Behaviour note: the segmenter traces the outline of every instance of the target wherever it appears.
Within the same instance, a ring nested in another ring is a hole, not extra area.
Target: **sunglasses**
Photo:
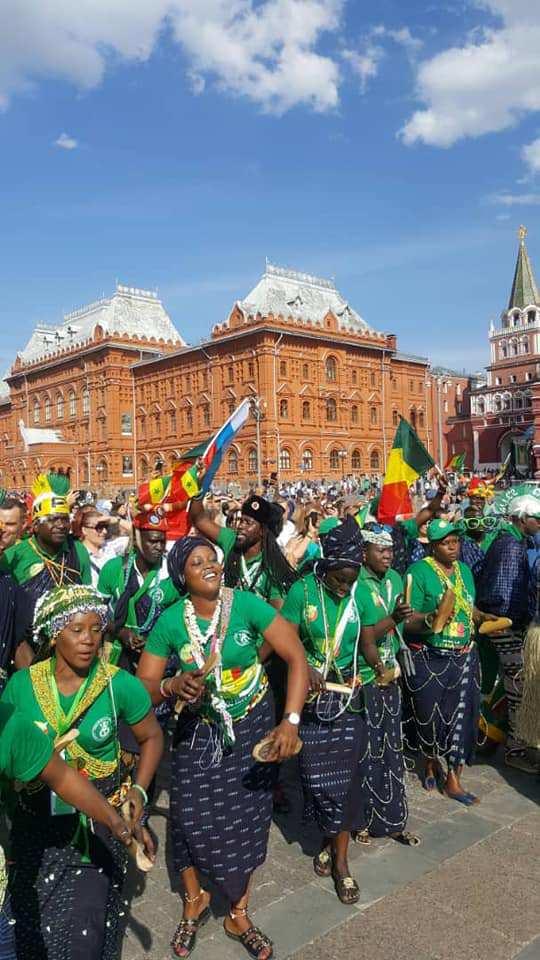
[[[108,523],[99,523],[95,525],[85,525],[85,529],[95,530],[100,533],[107,532],[108,528]]]
[[[495,517],[486,516],[488,517],[477,517],[467,518],[462,521],[464,527],[468,530],[493,530],[498,524],[499,520]]]

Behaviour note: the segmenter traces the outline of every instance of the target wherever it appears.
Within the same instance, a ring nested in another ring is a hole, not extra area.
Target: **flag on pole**
[[[227,450],[249,417],[250,409],[250,400],[245,398],[212,439],[208,445],[202,457],[206,471],[202,483],[201,489],[204,493],[209,489],[220,466]]]
[[[385,523],[394,523],[397,516],[402,515],[412,514],[412,504],[408,488],[421,476],[436,464],[420,440],[412,427],[405,419],[401,418],[395,437],[388,461],[378,508],[378,520]]]
[[[493,481],[493,485],[499,482],[505,475],[511,462],[512,458],[512,448],[511,448],[500,469]]]
[[[448,461],[445,467],[445,471],[449,471],[460,472],[464,469],[466,454],[467,453],[463,452],[458,454],[453,455]]]

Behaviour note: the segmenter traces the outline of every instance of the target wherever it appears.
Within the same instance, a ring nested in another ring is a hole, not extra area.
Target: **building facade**
[[[449,430],[462,432],[475,469],[482,470],[496,469],[510,455],[515,472],[524,475],[535,472],[540,466],[540,303],[536,281],[526,246],[526,229],[520,226],[518,255],[508,304],[501,314],[499,324],[492,323],[489,330],[490,362],[486,369],[486,376],[473,377],[465,397],[466,405],[461,414],[449,420]]]
[[[39,470],[55,467],[69,471],[73,485],[109,493],[134,486],[149,477],[157,459],[169,463],[212,435],[246,396],[252,400],[253,415],[229,453],[219,479],[245,486],[275,474],[283,480],[383,473],[400,415],[409,419],[436,460],[445,461],[450,450],[448,421],[461,411],[466,380],[443,372],[431,371],[427,359],[399,352],[396,336],[371,329],[330,281],[267,264],[264,274],[246,298],[235,303],[226,321],[214,327],[209,337],[196,346],[186,345],[155,293],[119,286],[112,296],[66,316],[58,327],[38,327],[6,377],[4,395],[0,398],[1,484],[24,489]]]

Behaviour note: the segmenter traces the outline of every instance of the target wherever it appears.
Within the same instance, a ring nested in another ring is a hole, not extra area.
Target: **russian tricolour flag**
[[[206,471],[202,483],[202,491],[207,492],[211,485],[227,450],[249,417],[250,409],[250,400],[245,398],[210,442],[202,458]]]

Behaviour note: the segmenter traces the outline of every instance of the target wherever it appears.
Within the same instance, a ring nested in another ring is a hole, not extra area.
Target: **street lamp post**
[[[341,461],[342,475],[342,480],[346,479],[345,478],[345,461],[347,457],[347,451],[343,449],[342,449],[338,451],[338,455]]]
[[[103,493],[102,486],[102,480],[103,466],[100,462],[96,466],[96,471],[98,475],[98,493]]]
[[[257,459],[257,485],[259,489],[262,485],[261,454],[261,422],[265,415],[264,411],[265,403],[259,396],[251,398],[251,411],[256,423],[256,437]]]

